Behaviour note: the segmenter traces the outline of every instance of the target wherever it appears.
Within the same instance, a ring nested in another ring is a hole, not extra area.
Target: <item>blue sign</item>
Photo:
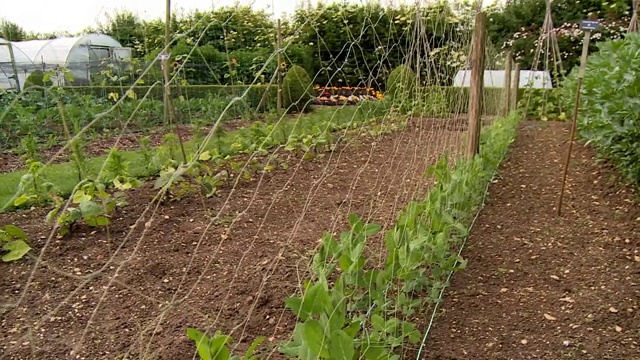
[[[596,30],[599,28],[600,24],[599,25],[599,20],[582,20],[581,25],[581,29],[585,31],[591,31]]]

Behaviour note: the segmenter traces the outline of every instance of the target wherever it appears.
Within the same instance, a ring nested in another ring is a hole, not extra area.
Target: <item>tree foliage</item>
[[[629,23],[629,2],[624,0],[603,1],[593,0],[576,1],[572,0],[553,0],[551,4],[551,13],[563,65],[565,73],[578,64],[583,34],[579,27],[580,21],[592,15],[601,20],[603,27],[593,36],[590,51],[596,51],[598,41],[621,37]],[[541,32],[544,22],[546,7],[545,0],[513,0],[502,6],[495,6],[490,10],[488,26],[488,32],[490,40],[503,49],[511,49],[523,68],[543,68],[546,58],[552,59],[551,54],[546,54],[545,45],[541,49],[543,60],[539,61],[535,59],[536,49],[541,41]]]
[[[0,37],[10,41],[19,41],[26,40],[28,36],[26,31],[22,27],[15,23],[9,21],[3,18],[0,22]]]
[[[290,19],[283,19],[280,29],[284,49],[282,53],[286,66],[299,65],[309,73],[314,83],[327,86],[365,86],[383,90],[391,70],[402,64],[409,65],[425,85],[449,85],[458,70],[466,65],[475,9],[472,1],[457,1],[438,0],[422,6],[410,5],[383,6],[377,3],[359,4],[320,4],[298,9]],[[171,47],[172,62],[180,66],[180,78],[192,84],[226,84],[269,83],[275,73],[277,24],[269,13],[246,6],[237,5],[173,16],[171,30],[175,37]],[[523,69],[533,67],[546,7],[545,0],[514,0],[489,9],[488,31],[490,54],[487,64],[491,66],[499,52],[508,49],[513,50]],[[554,0],[551,4],[553,20],[565,71],[569,70],[578,63],[582,36],[577,24],[591,12],[602,19],[605,26],[592,37],[594,51],[599,40],[621,37],[628,23],[629,5],[627,0],[597,1]],[[125,46],[132,47],[137,57],[147,64],[155,59],[164,46],[164,23],[161,19],[145,20],[130,12],[124,11],[110,14],[96,30],[113,37]],[[29,36],[18,27],[12,27],[5,21],[2,29],[14,38]]]

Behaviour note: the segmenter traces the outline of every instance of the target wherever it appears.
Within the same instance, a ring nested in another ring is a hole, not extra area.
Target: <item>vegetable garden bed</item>
[[[277,165],[273,170],[258,172],[245,180],[240,179],[229,202],[224,202],[231,193],[231,183],[222,187],[218,196],[203,200],[193,195],[169,198],[156,209],[153,221],[143,213],[156,192],[150,184],[130,192],[127,205],[113,215],[109,230],[78,225],[68,236],[51,242],[20,307],[3,315],[3,326],[13,330],[1,333],[2,351],[11,358],[23,358],[31,355],[64,358],[76,347],[74,355],[90,358],[149,355],[157,359],[191,358],[193,344],[185,335],[186,326],[204,330],[212,326],[233,337],[241,350],[259,336],[267,337],[259,352],[270,352],[292,332],[295,320],[290,311],[284,308],[285,298],[299,291],[300,280],[307,277],[307,264],[323,230],[337,231],[344,228],[349,213],[357,213],[388,228],[404,204],[425,194],[429,186],[424,180],[425,168],[436,161],[442,152],[459,153],[462,131],[438,129],[438,120],[413,119],[407,130],[383,136],[367,136],[339,145],[334,152],[310,160],[278,150],[278,163],[288,163],[287,170]],[[35,256],[43,247],[51,226],[41,221],[48,209],[36,209],[31,211],[0,214],[0,223],[14,223],[27,231]],[[3,304],[13,303],[21,296],[35,261],[29,258],[19,262],[0,265],[6,268],[0,283]],[[139,216],[149,224],[143,237],[141,227],[131,230]],[[32,340],[26,345],[21,336],[34,324]],[[367,254],[380,254],[380,243],[371,242]],[[212,211],[222,211],[211,224]],[[46,341],[38,341],[39,334],[46,334]]]

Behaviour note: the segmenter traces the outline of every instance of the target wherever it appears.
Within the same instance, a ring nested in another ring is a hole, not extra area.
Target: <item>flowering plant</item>
[[[317,105],[334,105],[355,104],[362,101],[373,100],[382,100],[383,96],[381,92],[370,87],[322,87],[317,85],[314,87],[315,97],[312,102]]]

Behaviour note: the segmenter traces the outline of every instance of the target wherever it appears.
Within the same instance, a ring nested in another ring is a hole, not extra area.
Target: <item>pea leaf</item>
[[[318,320],[313,319],[307,321],[302,325],[301,332],[304,343],[308,346],[310,350],[316,354],[316,356],[319,356],[323,358],[329,358],[329,353],[323,327]]]
[[[354,345],[354,341],[345,331],[337,330],[332,333],[329,342],[329,351],[330,359],[337,360],[353,360],[355,353]]]

